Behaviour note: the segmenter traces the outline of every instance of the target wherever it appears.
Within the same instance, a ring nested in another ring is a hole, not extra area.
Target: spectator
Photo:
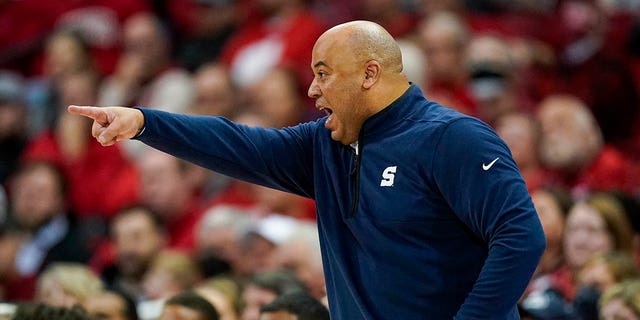
[[[631,280],[619,284],[606,291],[601,298],[599,302],[601,319],[606,320],[613,320],[617,319],[634,320],[640,319],[640,291],[640,280]]]
[[[319,238],[316,223],[301,223],[296,225],[293,235],[287,240],[278,246],[270,257],[269,264],[271,268],[278,269],[287,269],[293,272],[305,285],[310,294],[317,299],[323,298],[326,294]]]
[[[51,306],[41,303],[36,303],[32,304],[23,304],[19,305],[12,319],[15,320],[91,320],[93,319],[87,314],[85,310],[78,306],[68,307],[59,307]]]
[[[229,66],[232,77],[240,87],[246,87],[255,83],[269,73],[274,67],[281,66],[292,68],[299,79],[303,79],[304,87],[312,81],[308,70],[311,59],[310,53],[316,39],[324,30],[323,24],[306,5],[306,1],[300,0],[269,1],[265,0],[255,1],[256,10],[255,15],[234,34],[226,45],[220,57],[222,62]]]
[[[293,293],[285,294],[281,295],[268,304],[264,306],[260,309],[260,320],[284,320],[288,319],[307,320],[329,320],[329,313],[327,308],[319,301],[303,292],[295,292]]]
[[[195,287],[194,291],[209,301],[217,310],[220,316],[220,320],[238,320],[239,297],[240,289],[237,282],[228,277],[223,276],[219,276],[208,280]]]
[[[36,77],[29,81],[26,94],[27,104],[29,108],[29,133],[33,136],[40,134],[44,130],[52,128],[58,115],[59,93],[61,82],[71,75],[79,73],[93,73],[94,69],[91,55],[85,39],[80,33],[69,31],[58,31],[47,38],[44,54],[44,68],[42,76]]]
[[[159,220],[148,208],[140,207],[131,207],[123,210],[116,215],[111,224],[111,234],[112,240],[115,245],[115,262],[103,270],[102,277],[111,289],[122,292],[137,301],[143,298],[142,280],[144,275],[149,268],[152,261],[161,250],[166,242],[162,224]]]
[[[90,137],[91,122],[82,120],[62,112],[57,118],[53,127],[43,132],[32,140],[27,147],[23,155],[24,160],[42,160],[51,161],[59,165],[63,170],[69,182],[69,193],[70,209],[83,220],[91,219],[102,224],[123,206],[135,202],[137,198],[138,178],[137,173],[131,163],[123,155],[120,146],[113,148],[103,148]],[[70,103],[85,104],[95,103],[98,89],[98,80],[95,74],[90,72],[68,74],[58,83],[59,103],[55,105],[55,109]],[[112,184],[114,189],[109,197],[105,197],[103,188],[104,184]],[[97,175],[91,180],[86,179],[87,172],[93,172]]]
[[[300,87],[293,73],[286,69],[280,68],[274,68],[273,70],[248,89],[250,102],[249,110],[265,121],[265,127],[281,128],[298,124],[302,122],[307,111],[302,99]]]
[[[640,276],[640,271],[629,254],[620,252],[612,251],[612,252],[596,254],[589,259],[580,270],[577,276],[577,282],[579,286],[590,286],[594,287],[601,293],[605,292],[615,285],[627,280],[636,279]]]
[[[539,264],[537,271],[537,275],[548,275],[556,270],[564,263],[563,242],[563,238],[565,231],[565,222],[567,214],[573,205],[573,200],[569,194],[564,189],[548,187],[535,191],[532,195],[532,200],[540,218],[547,241],[547,245]]]
[[[138,320],[135,303],[131,300],[120,294],[112,291],[104,291],[90,296],[85,299],[83,306],[92,317],[96,320]]]
[[[194,76],[195,96],[194,102],[191,106],[189,110],[192,114],[221,116],[231,118],[238,112],[239,106],[239,100],[237,96],[237,91],[226,68],[220,64],[211,64],[204,65],[198,69]]]
[[[60,11],[55,24],[55,30],[73,30],[84,38],[94,60],[98,71],[102,75],[111,74],[114,70],[118,55],[121,49],[121,32],[124,22],[130,17],[138,13],[147,11],[151,8],[147,1],[141,0],[78,0],[60,3]]]
[[[617,283],[630,279],[637,278],[639,273],[636,265],[629,255],[625,253],[610,252],[605,254],[597,254],[588,261],[579,272],[577,276],[577,291],[576,296],[573,302],[573,307],[582,320],[598,320],[598,300],[605,291]]]
[[[494,125],[501,116],[524,109],[518,95],[515,80],[517,70],[510,45],[507,41],[495,35],[480,35],[471,39],[466,51],[466,64],[469,75],[469,84],[479,118],[490,124]]]
[[[28,281],[53,262],[77,262],[84,263],[88,261],[90,256],[90,248],[72,217],[68,214],[66,198],[66,181],[61,171],[54,165],[44,162],[30,162],[22,165],[14,175],[10,185],[10,201],[12,208],[11,216],[17,227],[28,235],[28,240],[22,243],[16,257],[15,266],[18,274]],[[27,283],[22,284],[27,287]]]
[[[359,2],[359,7],[356,12],[358,13],[356,18],[375,22],[383,27],[395,38],[403,38],[413,32],[417,24],[417,16],[402,5],[407,5],[404,2],[395,0],[364,0]]]
[[[560,25],[555,34],[563,38],[558,52],[560,65],[556,69],[556,78],[559,83],[559,91],[575,95],[588,106],[602,131],[603,138],[606,143],[619,146],[630,138],[632,130],[637,126],[637,118],[640,105],[640,96],[634,85],[634,80],[623,53],[626,40],[623,32],[612,33],[608,30],[615,30],[606,16],[602,6],[590,1],[569,0],[561,3],[556,20]]]
[[[184,112],[191,103],[193,96],[193,84],[188,74],[183,70],[172,65],[170,54],[170,40],[160,21],[156,16],[146,13],[139,13],[127,19],[123,28],[123,37],[124,49],[116,67],[114,74],[108,78],[100,93],[98,104],[103,105],[149,105],[160,106],[175,112]]]
[[[240,14],[237,2],[232,0],[190,0],[193,4],[192,12],[193,20],[193,25],[190,31],[180,45],[177,55],[178,61],[182,63],[186,69],[193,72],[205,64],[215,62],[228,40],[240,24]]]
[[[500,116],[494,123],[495,129],[498,134],[508,145],[523,177],[530,193],[542,187],[546,182],[546,176],[539,159],[540,131],[540,126],[536,119],[523,113],[514,112]]]
[[[437,12],[421,21],[417,28],[420,43],[425,53],[427,61],[427,72],[426,81],[429,85],[425,90],[425,94],[433,100],[468,114],[475,114],[476,110],[471,94],[467,86],[468,74],[464,62],[466,47],[469,40],[469,32],[463,20],[454,13],[446,12]]]
[[[39,276],[36,297],[37,301],[53,306],[62,307],[71,307],[78,304],[81,305],[91,296],[104,291],[104,286],[100,279],[90,270],[85,265],[72,263],[58,263],[52,265],[48,268]]]
[[[258,320],[260,316],[260,309],[271,302],[277,297],[283,294],[295,292],[305,291],[303,283],[290,272],[283,270],[275,270],[257,274],[253,276],[242,292],[242,301],[243,307],[241,315],[241,320]]]
[[[537,114],[542,130],[540,149],[540,155],[543,165],[551,170],[550,182],[569,188],[575,193],[583,194],[590,190],[613,190],[617,189],[631,191],[634,178],[630,176],[629,163],[623,154],[612,146],[604,144],[600,130],[595,120],[584,103],[575,97],[566,95],[555,95],[548,97],[540,103]]]
[[[186,292],[172,297],[166,302],[161,316],[159,320],[219,320],[219,315],[216,309],[205,299],[196,293]]]
[[[210,268],[201,268],[206,277],[211,277],[217,274],[226,272],[226,264],[236,274],[241,268],[243,255],[241,239],[248,229],[251,223],[251,219],[250,212],[236,207],[222,206],[215,206],[208,210],[200,221],[196,237],[196,253],[201,263],[212,257],[217,260],[221,261],[220,265],[223,270],[211,272]]]
[[[242,239],[242,251],[243,260],[237,271],[240,275],[251,275],[269,270],[269,262],[278,247],[291,239],[295,233],[300,221],[290,217],[277,214],[271,214],[257,220],[253,226],[245,234]]]
[[[168,236],[168,246],[176,249],[190,251],[195,247],[195,230],[208,204],[207,199],[200,199],[199,186],[194,175],[207,174],[202,168],[159,151],[147,148],[138,160],[137,164],[141,174],[141,201],[160,217]]]
[[[147,271],[144,276],[143,285],[146,300],[165,300],[173,296],[192,288],[200,279],[200,274],[196,264],[188,256],[183,253],[174,251],[162,251],[153,259]]]
[[[566,221],[564,240],[564,252],[566,260],[566,267],[560,269],[555,272],[553,281],[554,285],[568,301],[572,301],[576,293],[576,274],[595,253],[607,253],[615,250],[632,255],[632,233],[631,228],[621,205],[614,197],[604,194],[594,194],[584,201],[577,202],[569,212]]]

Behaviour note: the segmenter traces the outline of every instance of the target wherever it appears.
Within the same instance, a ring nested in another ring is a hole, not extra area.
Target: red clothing
[[[626,192],[630,192],[638,188],[637,184],[639,180],[635,178],[635,173],[630,162],[623,153],[611,146],[605,146],[601,152],[592,163],[587,166],[574,176],[570,176],[557,172],[549,171],[549,181],[553,184],[558,184],[574,190],[584,190],[588,191],[593,190],[621,190]]]
[[[426,91],[426,95],[429,99],[454,109],[460,112],[477,117],[477,108],[474,100],[471,95],[470,91],[466,85],[456,85],[437,83],[433,82]]]
[[[139,0],[76,0],[72,1],[48,1],[57,4],[54,23],[48,25],[47,33],[57,28],[79,30],[88,44],[95,64],[102,75],[111,74],[115,69],[121,49],[121,36],[123,23],[130,17],[138,13],[149,11],[150,9],[147,1]],[[41,55],[36,61],[33,67],[35,73],[42,73],[42,64],[43,56]],[[39,5],[47,1],[37,1]],[[40,20],[31,18],[30,20]]]
[[[138,173],[134,166],[124,157],[118,146],[103,147],[94,139],[89,139],[86,151],[79,159],[66,159],[60,149],[57,139],[50,130],[38,137],[27,146],[23,156],[23,160],[41,160],[50,161],[61,166],[68,180],[69,194],[69,199],[72,211],[82,218],[94,215],[102,216],[107,218],[111,216],[124,206],[134,204],[138,198]]]
[[[197,232],[197,228],[200,220],[205,212],[206,207],[199,203],[195,197],[194,197],[183,214],[180,217],[173,221],[169,221],[165,222],[165,226],[169,239],[168,247],[187,252],[192,251],[195,247],[195,236]]]
[[[29,68],[32,58],[36,51],[41,49],[42,40],[50,31],[61,8],[61,1],[23,0],[21,1],[8,1],[0,6],[0,68],[4,68],[17,69],[25,73]]]
[[[37,275],[31,276],[17,276],[14,278],[0,281],[0,286],[4,291],[6,295],[0,300],[10,302],[28,302],[33,300],[35,296],[37,280]]]
[[[559,268],[550,275],[551,279],[551,287],[558,291],[566,300],[570,302],[574,299],[577,289],[575,285],[574,280],[573,274],[567,266],[564,266]]]
[[[307,87],[312,79],[310,67],[312,49],[315,42],[325,29],[322,22],[311,11],[303,10],[292,15],[287,21],[274,22],[262,19],[247,22],[242,28],[237,31],[227,43],[220,57],[221,61],[232,68],[232,73],[237,58],[246,50],[250,49],[252,45],[271,39],[280,44],[283,48],[275,65],[292,68],[301,80],[303,87]],[[265,56],[254,56],[253,59],[265,59]]]

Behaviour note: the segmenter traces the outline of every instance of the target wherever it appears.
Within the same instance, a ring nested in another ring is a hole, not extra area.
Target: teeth
[[[333,112],[332,110],[325,107],[321,107],[317,108],[321,111],[324,111],[327,115],[331,115]]]

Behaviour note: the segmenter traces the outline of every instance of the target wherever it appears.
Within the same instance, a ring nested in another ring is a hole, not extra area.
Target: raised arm
[[[220,173],[250,182],[313,198],[312,148],[313,122],[279,130],[274,129],[254,128],[237,124],[220,117],[189,116],[142,108],[138,109],[115,107],[98,108],[70,106],[68,111],[94,119],[92,134],[103,145],[109,145],[121,140],[135,138],[154,148]]]

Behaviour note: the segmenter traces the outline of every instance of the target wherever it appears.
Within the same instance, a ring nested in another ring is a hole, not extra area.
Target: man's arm
[[[92,134],[102,145],[110,145],[125,139],[135,138],[157,149],[218,172],[240,179],[308,197],[313,197],[312,162],[312,140],[314,125],[310,123],[280,130],[248,127],[219,117],[189,116],[142,108],[138,109],[115,107],[100,108],[71,106],[68,111],[95,119]]]
[[[438,187],[456,215],[478,236],[488,245],[488,257],[472,290],[456,315],[455,319],[505,319],[514,314],[516,304],[528,284],[546,244],[542,228],[520,173],[507,147],[488,126],[474,119],[465,118],[449,124],[439,142],[434,155],[434,175]]]

